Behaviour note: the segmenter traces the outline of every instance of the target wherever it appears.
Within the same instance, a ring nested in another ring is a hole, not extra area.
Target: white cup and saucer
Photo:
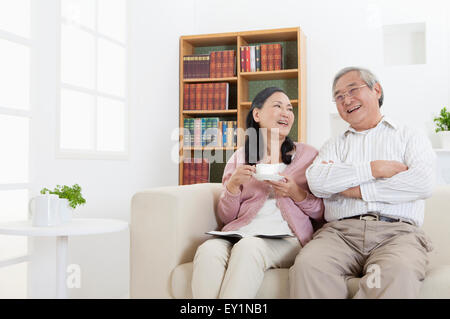
[[[253,176],[258,180],[262,181],[266,180],[273,181],[279,181],[284,179],[284,177],[278,174],[283,163],[277,163],[273,164],[257,164],[256,167],[256,172]]]

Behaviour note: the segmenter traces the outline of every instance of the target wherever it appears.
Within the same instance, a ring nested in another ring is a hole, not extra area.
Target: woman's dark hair
[[[256,108],[261,109],[268,98],[273,94],[277,92],[281,92],[287,95],[281,88],[275,87],[268,87],[258,93],[253,100],[246,119],[246,127],[247,131],[245,143],[245,158],[246,164],[253,165],[260,161],[264,154],[265,147],[263,137],[259,130],[260,128],[259,123],[255,122],[253,115],[253,110]],[[294,149],[294,143],[287,135],[281,146],[282,161],[286,164],[290,164],[293,156],[286,154]],[[256,145],[250,145],[250,139],[252,142],[256,141]]]

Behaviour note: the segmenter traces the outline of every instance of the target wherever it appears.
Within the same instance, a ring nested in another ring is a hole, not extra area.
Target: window
[[[98,158],[126,158],[128,151],[128,114],[126,81],[127,67],[127,11],[126,0],[61,0],[61,79],[59,121],[59,143],[58,154],[63,157]]]
[[[29,158],[30,102],[30,53],[31,49],[30,32],[30,0],[20,0],[10,1],[0,0],[0,141],[0,148],[2,152],[0,158],[0,222],[16,221],[27,219],[28,204],[30,184],[29,177]],[[13,260],[27,261],[21,257],[27,254],[27,237],[21,237],[0,235],[0,287],[0,298],[25,298],[27,293],[27,262],[7,262]]]

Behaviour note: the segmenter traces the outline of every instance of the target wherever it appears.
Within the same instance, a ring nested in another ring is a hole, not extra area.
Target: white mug
[[[58,211],[60,223],[62,224],[70,222],[72,220],[73,210],[74,210],[69,204],[69,203],[68,199],[64,198],[59,198],[59,211]]]
[[[59,210],[59,199],[58,195],[50,194],[43,194],[32,198],[29,202],[29,211],[32,217],[32,226],[54,226],[59,224],[59,218],[58,214]],[[33,209],[33,203],[35,203],[34,210]]]

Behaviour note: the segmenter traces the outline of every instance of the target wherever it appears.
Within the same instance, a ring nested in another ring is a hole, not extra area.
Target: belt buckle
[[[371,214],[360,215],[360,220],[371,221],[379,221],[379,215]]]

